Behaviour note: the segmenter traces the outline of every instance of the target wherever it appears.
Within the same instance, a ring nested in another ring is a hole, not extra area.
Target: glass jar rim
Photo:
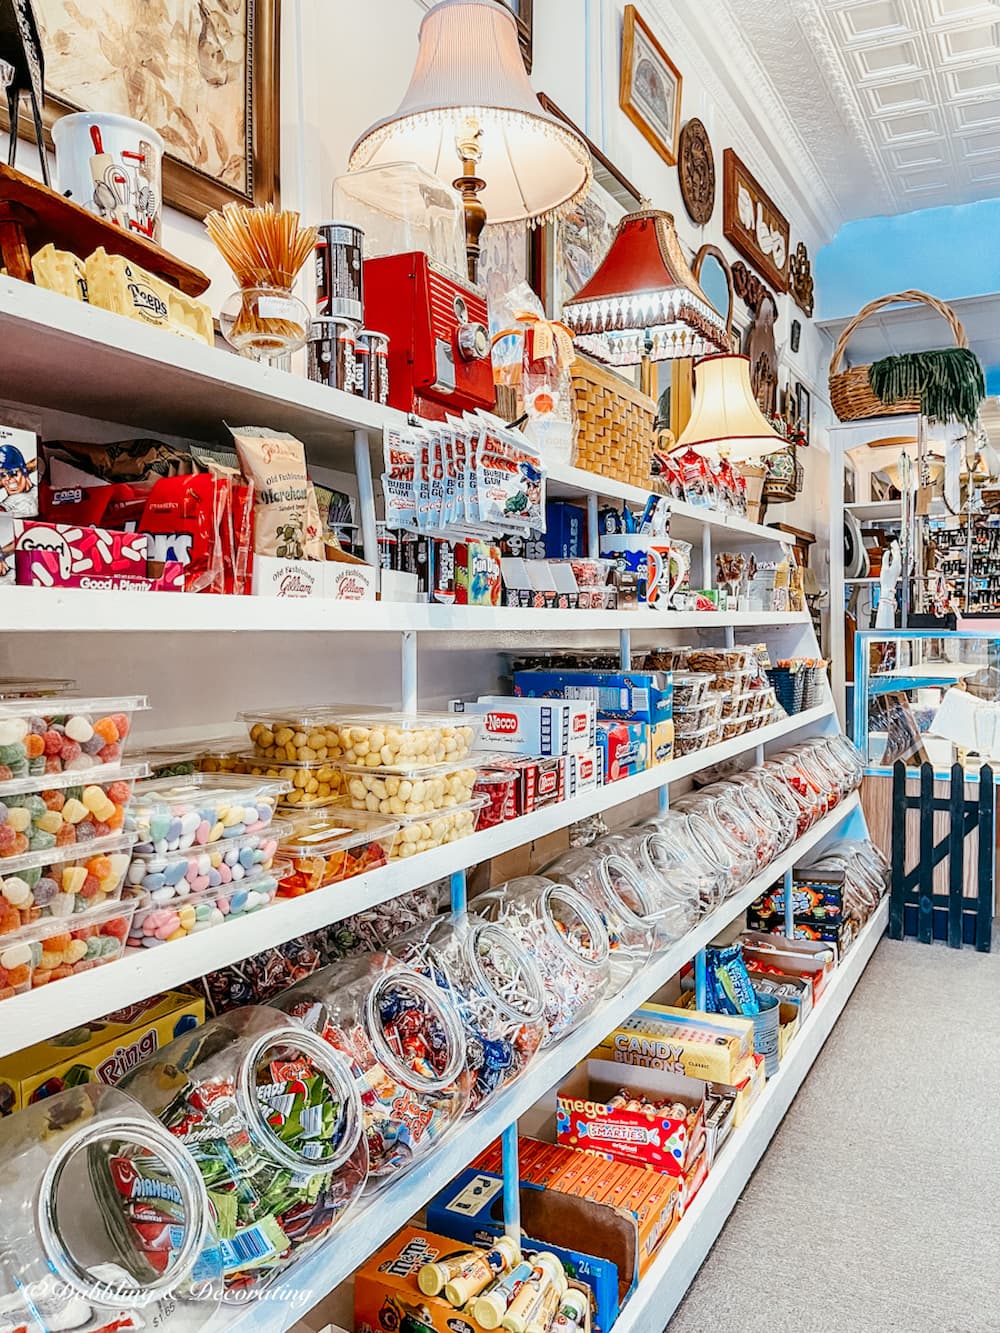
[[[607,928],[599,913],[578,890],[569,885],[553,881],[546,885],[542,897],[543,922],[546,933],[556,941],[560,949],[572,956],[573,960],[588,969],[597,969],[606,965],[611,955],[610,939]],[[552,906],[554,899],[559,900],[577,916],[596,944],[601,945],[595,957],[589,957],[569,943],[566,936],[558,928]]]
[[[383,971],[368,989],[365,1003],[367,1028],[376,1057],[386,1067],[397,1081],[417,1092],[435,1092],[447,1089],[459,1080],[466,1065],[466,1039],[460,1016],[443,991],[433,980],[406,963],[396,963],[391,970]],[[403,985],[412,991],[430,1006],[444,1029],[450,1050],[450,1058],[441,1074],[433,1078],[417,1073],[391,1047],[385,1034],[378,1008],[379,995],[389,985]]]
[[[265,1151],[286,1168],[299,1174],[318,1175],[337,1170],[351,1157],[361,1139],[363,1128],[360,1099],[350,1067],[342,1054],[323,1038],[303,1026],[294,1026],[289,1023],[264,1033],[255,1041],[241,1061],[237,1075],[235,1092],[237,1103],[252,1135],[266,1144]],[[307,1056],[340,1097],[339,1121],[344,1125],[339,1149],[330,1157],[313,1158],[297,1152],[281,1140],[271,1127],[256,1095],[256,1072],[266,1051],[281,1045],[292,1046]]]
[[[190,1277],[209,1239],[211,1213],[206,1187],[196,1164],[179,1140],[160,1126],[135,1117],[123,1116],[114,1119],[92,1122],[69,1137],[55,1153],[42,1175],[35,1203],[36,1223],[44,1252],[59,1278],[84,1299],[122,1308],[144,1308],[152,1304],[151,1298],[169,1294]],[[102,1143],[120,1143],[125,1140],[160,1159],[176,1188],[186,1215],[196,1223],[185,1228],[185,1237],[172,1263],[158,1277],[132,1285],[116,1280],[113,1290],[109,1286],[107,1300],[100,1294],[104,1286],[89,1269],[80,1264],[61,1238],[58,1217],[58,1189],[63,1173],[77,1155]]]
[[[528,1023],[543,1019],[545,1003],[544,990],[533,958],[511,932],[498,923],[480,921],[473,924],[463,943],[470,970],[477,985],[487,992],[489,999],[507,1018]],[[491,947],[505,954],[514,962],[529,990],[531,1003],[529,1008],[519,1008],[500,994],[479,957],[479,944],[485,940],[491,942]]]

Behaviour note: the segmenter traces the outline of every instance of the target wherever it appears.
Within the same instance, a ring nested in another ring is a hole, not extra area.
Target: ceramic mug
[[[76,203],[127,231],[160,243],[162,204],[161,173],[164,140],[149,126],[127,117],[106,113],[81,112],[66,115],[55,121],[51,130],[56,152],[56,171],[60,190]]]

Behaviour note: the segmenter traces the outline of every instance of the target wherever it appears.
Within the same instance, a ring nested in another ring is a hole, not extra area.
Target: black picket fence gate
[[[951,768],[949,795],[935,796],[933,767],[928,763],[921,765],[919,794],[908,794],[906,765],[898,760],[893,767],[892,818],[892,869],[889,934],[892,939],[917,938],[922,944],[944,939],[954,949],[972,943],[979,952],[990,952],[993,908],[994,795],[993,771],[986,765],[979,772],[978,798],[965,798],[966,773],[958,763]],[[919,810],[919,858],[915,866],[906,870],[906,839],[909,810]],[[974,895],[965,893],[965,868],[969,837],[978,832]],[[948,893],[934,891],[935,870],[946,861]],[[947,814],[947,835],[935,843],[935,814]]]

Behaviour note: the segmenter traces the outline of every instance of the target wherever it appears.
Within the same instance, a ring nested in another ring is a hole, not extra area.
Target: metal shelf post
[[[521,1225],[519,1187],[518,1125],[516,1120],[502,1132],[503,1212],[505,1233],[520,1244],[521,1238]]]

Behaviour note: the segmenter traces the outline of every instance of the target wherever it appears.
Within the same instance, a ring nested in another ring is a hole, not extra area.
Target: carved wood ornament
[[[797,305],[808,318],[812,318],[814,307],[814,284],[809,256],[804,242],[799,241],[796,248],[789,261],[789,276],[790,292]]]
[[[692,220],[697,224],[703,226],[709,222],[714,211],[716,188],[716,174],[714,156],[706,128],[700,119],[692,118],[685,123],[680,133],[678,168],[680,188],[685,207]]]
[[[766,416],[775,416],[777,409],[778,364],[774,328],[777,312],[776,299],[767,286],[740,261],[736,261],[731,267],[734,291],[752,312],[753,320],[746,334],[743,351],[749,358],[751,380],[756,400]]]

